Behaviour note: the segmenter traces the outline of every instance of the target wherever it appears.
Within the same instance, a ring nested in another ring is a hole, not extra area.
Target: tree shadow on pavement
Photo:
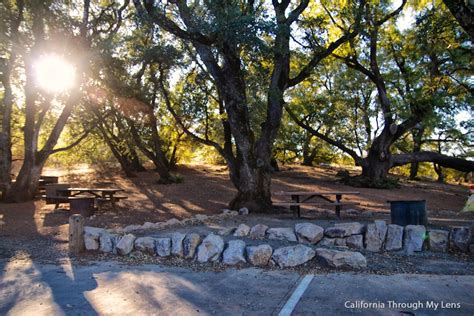
[[[69,297],[67,289],[76,288],[78,283],[76,272],[76,266],[65,250],[64,236],[61,240],[60,224],[64,225],[68,215],[58,217],[55,221],[59,227],[48,228],[45,232],[43,226],[46,215],[42,213],[39,206],[33,202],[13,204],[0,204],[0,217],[4,224],[0,228],[0,314],[2,315],[16,311],[26,315],[29,311],[35,314],[48,313],[70,314],[67,312],[76,306],[81,306],[81,310],[87,310],[87,315],[97,315],[93,307],[84,295]],[[97,287],[96,281],[91,278],[83,288],[83,292],[90,291]],[[41,271],[43,267],[54,270],[54,275],[46,277]]]

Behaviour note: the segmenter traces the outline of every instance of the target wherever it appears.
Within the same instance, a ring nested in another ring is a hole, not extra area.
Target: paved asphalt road
[[[239,270],[230,269],[224,272],[194,272],[187,269],[153,265],[127,266],[116,263],[99,263],[89,266],[72,267],[68,263],[61,266],[0,262],[0,315],[192,315],[278,315],[304,277],[291,271],[266,271],[252,268]],[[474,315],[474,276],[399,275],[387,276],[335,273],[326,275],[315,275],[301,296],[293,311],[293,315],[453,315]]]

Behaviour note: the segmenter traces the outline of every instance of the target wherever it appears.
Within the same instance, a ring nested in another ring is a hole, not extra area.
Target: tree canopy
[[[196,158],[227,164],[231,181],[238,193],[229,203],[232,208],[249,207],[253,212],[271,211],[271,179],[276,163],[337,163],[354,164],[363,168],[355,184],[381,187],[393,168],[411,163],[410,177],[416,178],[421,163],[434,163],[433,170],[442,177],[442,167],[467,172],[473,171],[473,59],[471,11],[462,1],[318,1],[236,1],[162,1],[120,0],[46,1],[10,0],[0,3],[1,26],[6,32],[0,39],[1,91],[0,176],[4,199],[14,201],[33,199],[43,167],[52,160],[72,163],[116,160],[126,175],[132,177],[152,163],[160,183],[166,184],[180,181],[173,171],[177,163]],[[19,172],[14,172],[15,161],[20,161]],[[74,75],[62,74],[70,66]],[[12,171],[17,178],[12,182]]]

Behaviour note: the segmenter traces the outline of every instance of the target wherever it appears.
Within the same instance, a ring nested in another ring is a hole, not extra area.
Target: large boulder
[[[176,256],[183,257],[184,255],[183,245],[183,241],[186,236],[185,234],[177,232],[176,232],[171,235],[171,254]]]
[[[107,253],[113,253],[115,248],[115,244],[114,241],[115,235],[109,234],[108,232],[104,231],[103,233],[99,235],[99,242],[100,246],[99,250],[102,252]]]
[[[317,258],[329,266],[337,268],[344,268],[361,269],[367,267],[367,262],[365,257],[359,252],[343,251],[332,250],[323,248],[316,249],[316,254]]]
[[[112,252],[113,254],[117,254],[117,249],[116,247],[117,245],[120,241],[122,237],[122,235],[114,234],[112,236],[111,234],[112,246]]]
[[[151,237],[140,237],[135,240],[135,249],[149,254],[155,254],[155,239]]]
[[[261,244],[263,245],[253,246],[249,246],[246,248],[247,258],[249,263],[256,266],[266,266],[268,263],[272,255],[273,250],[271,246],[267,244]]]
[[[267,236],[269,239],[278,240],[282,240],[296,242],[297,240],[296,236],[292,228],[288,228],[284,227],[286,228],[271,228],[267,230]]]
[[[233,235],[233,236],[238,237],[244,237],[248,235],[250,231],[250,227],[248,225],[244,224],[240,224],[235,231]]]
[[[188,259],[192,259],[194,256],[196,252],[196,250],[199,245],[201,241],[201,239],[200,235],[195,233],[190,233],[192,234],[187,234],[183,241],[183,251],[184,257]]]
[[[209,216],[204,214],[196,214],[195,216],[194,214],[194,219],[198,222],[203,222],[209,219]]]
[[[224,240],[220,237],[212,233],[204,239],[198,249],[197,255],[197,259],[199,262],[218,261],[222,252],[224,248]]]
[[[364,248],[363,241],[363,235],[359,234],[360,235],[353,235],[345,239],[347,247],[355,249],[362,249]]]
[[[318,246],[322,246],[329,247],[335,246],[335,242],[336,238],[331,238],[325,237],[319,242]]]
[[[157,238],[155,241],[155,246],[156,244],[155,250],[156,254],[161,257],[166,257],[171,255],[171,238]]]
[[[391,224],[389,225],[388,225],[386,241],[385,245],[385,249],[388,251],[400,250],[403,246],[403,234],[404,228],[399,225]]]
[[[450,237],[450,247],[452,250],[466,252],[468,251],[471,239],[471,229],[468,227],[453,227],[451,228]]]
[[[84,237],[85,249],[88,250],[98,250],[100,246],[99,241],[101,233],[102,234],[107,233],[105,229],[87,226],[85,226],[84,229]]]
[[[367,251],[375,252],[379,252],[382,248],[385,238],[387,231],[387,226],[385,221],[377,220],[372,224],[367,225],[367,229],[365,237],[365,243]]]
[[[227,247],[223,253],[223,257],[222,262],[225,264],[231,265],[235,265],[241,263],[246,263],[246,261],[244,255],[245,247],[246,245],[244,241],[240,240],[232,240],[228,242],[228,246]]]
[[[118,254],[123,256],[127,255],[132,251],[134,246],[134,242],[136,238],[133,234],[128,234],[123,236],[117,244],[116,246],[117,252]]]
[[[161,228],[161,224],[160,222],[156,223],[149,222],[145,222],[142,226],[142,229],[159,229]]]
[[[365,232],[366,228],[366,226],[357,222],[348,222],[346,223],[338,223],[331,227],[326,228],[324,234],[329,237],[334,238],[342,238],[347,237],[352,235],[361,234]]]
[[[366,227],[366,225],[356,222],[348,222],[346,223],[337,223],[333,226],[336,228],[343,229],[345,232],[345,236],[341,236],[344,237],[354,235],[362,234],[365,233]]]
[[[321,226],[315,225],[311,223],[300,223],[295,225],[295,232],[299,242],[312,244],[316,244],[317,243],[323,238],[324,234],[324,230]]]
[[[216,233],[221,236],[226,236],[232,234],[236,229],[236,227],[225,227],[221,229]]]
[[[249,213],[249,209],[246,207],[242,207],[244,208],[239,209],[238,214],[241,215],[248,215]]]
[[[239,215],[238,212],[238,211],[226,209],[223,209],[222,212],[223,215],[230,217]]]
[[[176,218],[172,218],[163,223],[162,224],[163,227],[168,227],[182,225],[183,223],[181,221]]]
[[[428,233],[428,237],[429,247],[431,251],[438,252],[446,252],[448,248],[449,234],[449,232],[444,230],[430,230]]]
[[[335,246],[341,247],[345,247],[347,246],[346,243],[346,239],[344,238],[335,238]]]
[[[346,236],[349,236],[345,228],[343,227],[337,227],[333,226],[335,227],[329,227],[325,229],[324,234],[326,236],[332,238],[342,238]]]
[[[423,250],[423,244],[426,237],[426,230],[425,226],[421,225],[408,225],[405,227],[404,242],[404,249],[408,255],[414,252],[418,252]]]
[[[283,268],[288,267],[292,267],[296,266],[301,265],[311,260],[315,255],[315,251],[310,247],[299,244],[298,245],[279,248],[273,252],[272,258],[279,267]]]
[[[258,225],[253,226],[250,231],[250,237],[254,239],[260,239],[265,238],[266,231],[267,231],[269,227],[267,225],[261,224],[256,224]]]
[[[130,232],[143,229],[143,226],[141,225],[129,225],[124,228],[121,230],[125,233],[130,233]]]

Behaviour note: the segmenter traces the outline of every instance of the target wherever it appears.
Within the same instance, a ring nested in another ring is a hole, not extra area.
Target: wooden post
[[[83,216],[79,214],[75,214],[69,217],[69,252],[72,254],[78,254],[84,250],[84,221],[85,221]]]

